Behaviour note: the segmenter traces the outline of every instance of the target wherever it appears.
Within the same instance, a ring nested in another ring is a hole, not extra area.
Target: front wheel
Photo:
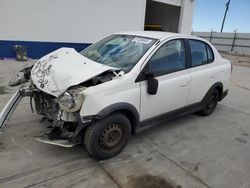
[[[104,159],[106,159],[114,156],[121,152],[122,150],[126,145],[128,141],[131,134],[131,124],[127,117],[124,115],[120,113],[115,113],[89,126],[86,131],[84,137],[84,143],[87,150],[90,155],[94,158],[99,160]]]
[[[204,105],[203,110],[202,110],[198,113],[203,116],[208,116],[212,114],[216,107],[218,102],[219,96],[219,94],[217,90],[216,89],[210,93],[206,98],[204,102]]]

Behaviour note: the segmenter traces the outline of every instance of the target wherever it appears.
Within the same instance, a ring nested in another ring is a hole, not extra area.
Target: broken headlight
[[[14,87],[12,86],[17,86],[28,81],[30,78],[30,72],[33,66],[29,66],[31,67],[26,67],[21,70],[15,75],[12,77],[9,83],[9,86]]]
[[[59,103],[60,108],[64,110],[65,111],[69,112],[73,112],[78,111],[81,107],[84,101],[84,95],[81,93],[79,92],[84,89],[86,89],[81,87],[82,88],[70,89],[65,92],[60,96],[56,99],[54,100],[58,103]]]
[[[14,76],[12,77],[9,83],[9,86],[13,86],[11,87],[16,86],[17,86],[21,84],[22,83],[26,82],[26,80],[24,76],[24,73],[23,72],[19,72]]]
[[[74,100],[72,95],[70,93],[66,92],[64,94],[59,97],[58,97],[57,101],[64,107],[69,109],[74,107],[75,105],[75,100]]]

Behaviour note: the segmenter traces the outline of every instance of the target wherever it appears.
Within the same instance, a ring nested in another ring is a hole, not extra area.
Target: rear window
[[[191,51],[192,63],[192,67],[200,66],[201,65],[210,63],[214,61],[214,55],[212,50],[210,46],[207,44],[201,41],[197,40],[189,40]]]

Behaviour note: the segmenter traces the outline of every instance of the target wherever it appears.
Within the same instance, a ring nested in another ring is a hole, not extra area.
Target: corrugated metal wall
[[[192,35],[198,36],[207,40],[211,42],[219,51],[228,52],[234,52],[242,54],[250,55],[250,33],[229,33],[211,32],[192,32]]]

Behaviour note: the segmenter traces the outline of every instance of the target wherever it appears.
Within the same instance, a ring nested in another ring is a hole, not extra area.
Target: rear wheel
[[[218,102],[219,96],[218,90],[215,89],[215,90],[210,93],[206,98],[204,102],[204,105],[203,110],[200,111],[199,114],[204,116],[208,116],[212,114],[216,107]]]
[[[96,159],[106,159],[114,156],[121,152],[123,148],[124,148],[128,141],[131,133],[131,126],[130,122],[126,116],[120,113],[115,113],[97,122],[92,125],[89,126],[86,131],[84,137],[84,142],[87,150],[92,157]]]

